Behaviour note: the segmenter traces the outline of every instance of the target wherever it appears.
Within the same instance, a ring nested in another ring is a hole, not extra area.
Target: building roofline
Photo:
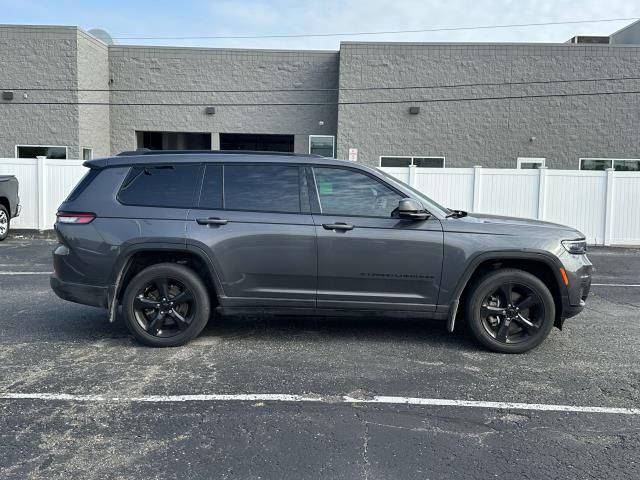
[[[423,46],[465,46],[490,47],[494,46],[513,47],[565,47],[569,48],[590,47],[637,47],[637,45],[611,44],[569,44],[564,42],[558,43],[522,42],[366,42],[344,41],[339,44],[343,46]]]
[[[611,37],[620,33],[626,30],[635,26],[640,23],[640,19],[639,19],[629,24],[610,34],[609,37]]]
[[[340,50],[319,50],[297,49],[271,49],[249,48],[210,47],[171,46],[165,45],[157,45],[119,44],[108,45],[110,49],[117,49],[121,48],[128,49],[146,49],[170,51],[174,50],[187,51],[185,50],[198,51],[234,52],[252,52],[269,53],[324,54],[338,54]]]

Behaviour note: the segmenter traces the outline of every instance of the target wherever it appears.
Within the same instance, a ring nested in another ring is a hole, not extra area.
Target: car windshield
[[[428,207],[432,206],[440,210],[444,214],[448,214],[452,212],[452,210],[440,204],[413,187],[391,175],[381,170],[378,170],[384,177],[393,182],[401,185],[412,193],[414,198],[422,202],[424,206]]]

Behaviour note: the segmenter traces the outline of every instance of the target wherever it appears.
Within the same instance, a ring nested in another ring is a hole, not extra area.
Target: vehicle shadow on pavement
[[[253,341],[276,342],[299,340],[308,342],[333,340],[381,343],[408,342],[419,344],[439,346],[446,345],[476,348],[476,344],[464,324],[459,326],[454,333],[449,333],[443,321],[410,318],[368,317],[338,317],[324,316],[320,317],[304,316],[250,315],[252,316],[241,316],[215,317],[208,324],[199,337],[218,337],[223,340],[249,336]]]
[[[255,342],[287,342],[296,341],[303,342],[332,341],[382,343],[407,342],[418,345],[462,347],[473,349],[479,349],[462,321],[458,322],[454,333],[447,332],[445,321],[409,318],[396,318],[376,316],[368,317],[357,317],[252,315],[234,316],[213,316],[196,341],[205,341],[217,338],[223,341],[248,338]],[[46,314],[46,321],[37,318],[22,334],[27,333],[37,337],[55,335],[56,339],[77,342],[108,339],[125,344],[138,345],[131,336],[120,313],[114,323],[108,323],[106,312],[101,309],[74,306],[62,315],[51,316]]]

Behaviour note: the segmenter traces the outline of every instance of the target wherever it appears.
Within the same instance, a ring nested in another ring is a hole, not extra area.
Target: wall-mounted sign
[[[348,153],[348,159],[351,161],[357,161],[358,159],[358,149],[356,148],[349,148]]]

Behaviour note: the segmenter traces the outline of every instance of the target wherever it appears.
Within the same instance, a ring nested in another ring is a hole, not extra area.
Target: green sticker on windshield
[[[319,182],[318,187],[319,185],[319,193],[322,194],[329,194],[333,193],[333,190],[332,183],[328,182]]]

